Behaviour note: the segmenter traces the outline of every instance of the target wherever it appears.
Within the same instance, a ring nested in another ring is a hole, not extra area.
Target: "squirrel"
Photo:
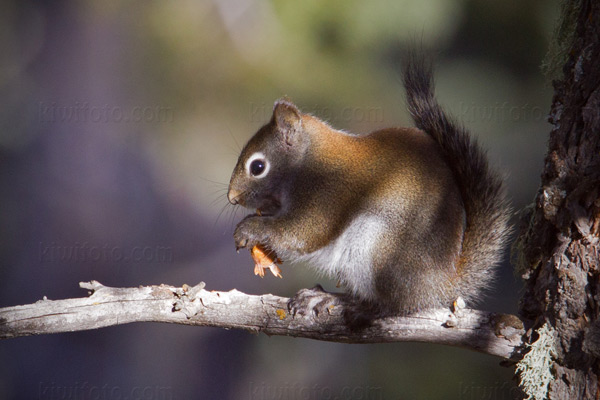
[[[307,262],[319,272],[338,279],[352,300],[382,315],[403,315],[430,308],[449,307],[461,297],[466,303],[479,300],[494,278],[494,271],[502,256],[503,245],[508,234],[509,208],[505,199],[502,179],[489,166],[484,152],[466,130],[447,115],[434,97],[432,66],[414,55],[402,69],[408,109],[417,127],[388,128],[359,136],[338,130],[314,116],[303,113],[287,98],[275,101],[272,118],[246,144],[232,173],[227,196],[230,203],[257,210],[256,214],[246,216],[236,227],[234,237],[237,249],[262,245],[284,260]],[[293,312],[303,311],[302,302],[292,299],[290,306]]]

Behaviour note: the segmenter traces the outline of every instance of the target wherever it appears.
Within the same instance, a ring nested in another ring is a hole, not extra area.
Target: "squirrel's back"
[[[459,284],[455,286],[462,298],[466,300],[474,300],[480,297],[482,290],[488,288],[494,276],[493,271],[502,258],[503,246],[510,231],[508,224],[510,210],[505,200],[502,180],[499,175],[490,169],[485,153],[463,127],[456,124],[443,110],[434,97],[432,68],[421,58],[412,56],[404,67],[403,79],[407,97],[408,108],[418,128],[430,135],[440,146],[444,156],[456,179],[463,201],[467,219],[462,248],[457,268]]]

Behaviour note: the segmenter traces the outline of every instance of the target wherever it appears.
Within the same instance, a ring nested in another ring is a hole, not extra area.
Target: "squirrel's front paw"
[[[247,217],[238,224],[234,232],[234,239],[236,247],[236,251],[242,248],[247,248],[251,249],[256,245],[262,243],[258,234],[262,232],[255,218],[251,216]]]

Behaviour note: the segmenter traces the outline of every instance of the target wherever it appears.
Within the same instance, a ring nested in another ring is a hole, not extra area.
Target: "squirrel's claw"
[[[242,239],[238,241],[236,241],[236,251],[240,252],[239,251],[239,250],[246,247],[247,245],[248,240],[246,239]]]

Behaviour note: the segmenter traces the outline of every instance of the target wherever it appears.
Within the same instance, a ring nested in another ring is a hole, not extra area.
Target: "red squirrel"
[[[306,261],[317,271],[337,279],[355,302],[387,315],[400,315],[430,308],[447,307],[460,298],[468,302],[478,300],[492,281],[508,232],[509,208],[505,200],[502,179],[489,167],[485,154],[464,128],[448,117],[434,97],[431,66],[414,56],[402,71],[408,107],[417,127],[382,129],[363,135],[356,135],[338,130],[314,116],[303,113],[286,98],[275,102],[272,118],[246,144],[233,171],[228,192],[228,201],[258,211],[246,217],[236,227],[234,237],[237,248],[252,248],[257,244],[271,250],[280,258],[291,261]],[[303,308],[299,301],[291,300],[292,311]]]

